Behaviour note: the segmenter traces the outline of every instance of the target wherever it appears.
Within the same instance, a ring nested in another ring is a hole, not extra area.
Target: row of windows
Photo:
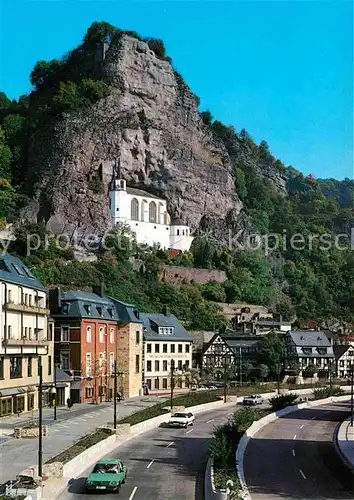
[[[39,376],[39,358],[27,357],[29,358],[17,357],[9,357],[10,365],[9,375],[10,379],[26,377]],[[4,365],[4,358],[0,356],[0,379],[8,379],[8,374],[5,373]],[[48,355],[48,376],[52,375],[52,357]],[[36,360],[36,375],[34,372],[34,368],[35,358]]]
[[[33,295],[29,293],[25,293],[23,294],[22,295],[22,304],[25,305],[32,306],[32,305],[41,307],[44,306],[44,301],[45,299],[36,295]],[[12,292],[13,291],[9,289],[7,292],[7,303],[12,303],[13,301]]]
[[[168,219],[166,211],[162,215],[161,210],[162,205],[161,203],[157,206],[155,202],[151,201],[149,204],[149,222],[154,223],[162,223],[166,225],[168,224]],[[144,199],[143,203],[142,201],[140,215],[139,217],[139,202],[135,197],[131,201],[131,220],[137,221],[141,220],[144,221],[145,210],[145,206],[147,203]],[[163,221],[161,220],[163,215]]]
[[[153,382],[154,382],[154,389],[156,390],[163,389],[167,389],[168,387],[168,381],[167,377],[162,379],[162,384],[160,384],[160,380],[159,378],[155,378]],[[179,388],[183,388],[183,380],[179,378],[176,382],[176,386]],[[146,379],[146,384],[149,390],[153,389],[152,388],[152,380],[150,379]]]
[[[94,377],[98,376],[102,373],[113,373],[114,369],[114,362],[115,360],[113,352],[110,352],[108,361],[109,365],[107,367],[106,353],[99,353],[99,357],[93,360],[91,352],[86,354],[85,367],[85,372],[87,377]],[[60,366],[62,370],[71,370],[70,351],[60,351]],[[135,372],[140,373],[141,369],[140,365],[141,361],[140,359],[140,355],[136,355],[135,362]]]
[[[165,372],[169,371],[170,367],[167,360],[163,360],[161,364],[159,360],[155,360],[154,365],[155,370],[154,368],[155,373],[160,371],[160,367],[162,368],[161,372]],[[179,362],[175,363],[176,368],[181,371],[184,369],[188,369],[189,367],[189,362],[188,360],[183,363],[183,361],[182,360],[178,360],[178,361]],[[152,370],[152,361],[148,360],[147,363],[147,372],[151,372]]]
[[[70,326],[61,326],[61,336],[60,338],[61,342],[70,342]],[[93,334],[91,326],[86,326],[86,343],[92,343],[93,339]],[[99,329],[99,343],[105,343],[105,336],[107,335],[105,326],[101,326]],[[111,327],[109,333],[109,341],[112,345],[115,341],[115,328]],[[136,344],[140,344],[140,331],[136,331],[135,340]]]
[[[176,344],[171,343],[170,346],[170,353],[175,353],[176,351]],[[168,353],[168,344],[166,343],[167,344],[162,344],[162,352],[164,353]],[[147,343],[146,347],[147,351],[147,353],[152,353],[152,345],[151,343]],[[160,353],[160,344],[156,343],[154,347],[154,352],[156,353]],[[177,352],[179,353],[183,353],[183,344],[178,344],[177,347]],[[185,348],[184,352],[189,354],[190,350],[190,344],[185,344]]]
[[[38,338],[38,333],[42,331],[41,327],[37,329],[36,328],[28,327],[23,327],[21,337],[30,340],[37,340]],[[8,339],[17,338],[13,336],[13,329],[11,325],[8,325],[6,331],[6,327],[4,324],[4,335],[6,338],[6,334]],[[46,334],[46,339],[48,340],[52,340],[52,329],[50,324],[49,328],[47,336]]]

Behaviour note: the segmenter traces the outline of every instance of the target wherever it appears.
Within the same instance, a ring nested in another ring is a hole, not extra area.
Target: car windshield
[[[119,473],[121,468],[120,465],[121,464],[96,464],[96,465],[93,470],[93,473],[107,473],[114,474]]]
[[[183,413],[177,413],[173,415],[173,417],[182,418],[186,418],[187,416],[187,414]]]

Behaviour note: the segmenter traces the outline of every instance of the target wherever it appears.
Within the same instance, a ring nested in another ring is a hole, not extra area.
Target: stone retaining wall
[[[19,428],[14,428],[14,437],[18,439],[21,438],[38,438],[39,436],[39,427],[27,428],[23,428],[17,427]],[[48,435],[48,427],[44,425],[42,428],[42,436],[45,437]]]

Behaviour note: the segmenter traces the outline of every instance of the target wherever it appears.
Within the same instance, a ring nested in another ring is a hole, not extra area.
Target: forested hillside
[[[350,233],[353,222],[354,181],[350,180],[318,179],[304,176],[293,167],[285,165],[273,156],[267,142],[256,143],[240,124],[240,131],[214,120],[209,110],[200,113],[202,121],[214,138],[226,148],[231,163],[236,192],[243,205],[243,211],[248,222],[247,232],[264,236],[272,234],[282,235],[277,248],[271,248],[276,238],[269,237],[269,250],[248,248],[244,249],[222,245],[214,238],[198,232],[190,253],[172,259],[164,252],[157,250],[142,253],[133,248],[128,252],[117,249],[98,252],[98,261],[94,263],[74,262],[72,251],[58,251],[52,244],[48,251],[38,251],[26,258],[25,232],[40,232],[44,235],[44,227],[17,227],[18,240],[11,249],[27,260],[39,278],[49,285],[60,284],[66,287],[88,287],[104,280],[110,293],[125,301],[134,302],[143,309],[158,310],[165,303],[192,328],[210,328],[221,326],[223,322],[213,301],[230,302],[242,300],[266,305],[288,317],[329,321],[335,318],[352,324],[354,317],[353,293],[354,263],[353,252],[350,246]],[[34,136],[43,124],[52,122],[79,109],[89,108],[106,96],[109,90],[99,73],[93,72],[85,63],[94,53],[99,44],[108,37],[119,36],[123,32],[105,23],[94,23],[89,29],[81,45],[62,59],[37,63],[31,74],[32,93],[13,102],[0,93],[0,220],[2,226],[17,222],[20,209],[24,207],[34,194],[37,171],[28,169],[28,152]],[[228,281],[224,284],[168,286],[157,282],[157,268],[161,262],[226,270]],[[148,45],[160,59],[170,61],[160,40],[148,39]],[[134,271],[128,259],[137,254],[146,264],[147,272],[142,276]],[[304,245],[292,245],[291,237],[302,234]],[[235,222],[230,215],[226,222],[235,230]]]

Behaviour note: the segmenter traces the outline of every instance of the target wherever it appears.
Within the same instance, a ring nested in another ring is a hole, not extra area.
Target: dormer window
[[[63,314],[67,314],[69,309],[69,305],[67,303],[63,303],[62,308],[62,310]]]
[[[159,327],[159,334],[162,335],[173,335],[174,331],[174,328],[172,327]]]
[[[84,307],[88,315],[91,315],[91,310],[92,312],[91,305],[89,304],[85,304]]]
[[[112,308],[107,308],[108,314],[111,316],[109,317],[113,317],[113,312]]]
[[[312,354],[312,348],[310,347],[304,347],[302,350],[304,354],[309,355],[307,354]]]
[[[98,306],[97,305],[97,310],[99,315],[102,316],[102,307]]]

